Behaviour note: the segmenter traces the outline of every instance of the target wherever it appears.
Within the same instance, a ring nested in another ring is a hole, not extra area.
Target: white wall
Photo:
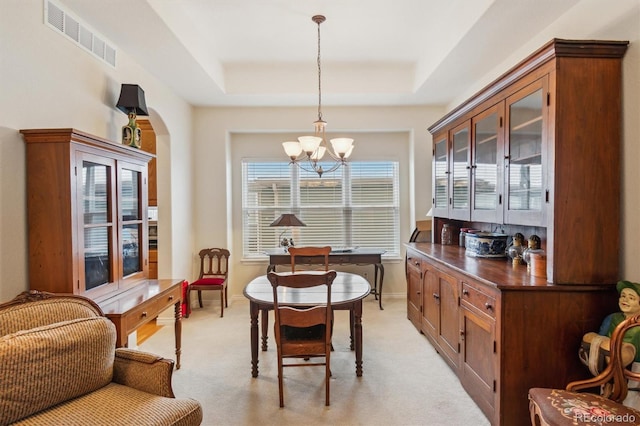
[[[171,259],[161,266],[160,273],[164,276],[186,277],[190,273],[192,237],[191,219],[193,206],[190,190],[184,190],[191,187],[191,108],[123,52],[118,52],[116,69],[102,62],[43,23],[43,0],[2,0],[0,7],[0,295],[0,301],[6,301],[28,288],[27,273],[27,248],[25,146],[19,130],[29,128],[74,128],[113,140],[119,140],[120,129],[126,122],[126,116],[114,107],[118,97],[121,83],[138,83],[145,89],[147,104],[151,110],[151,123],[160,129],[162,167],[169,167],[162,172],[158,198],[163,205],[160,214],[165,220],[161,226],[160,235],[163,247],[160,258]]]
[[[198,108],[195,113],[194,137],[200,141],[195,151],[196,188],[199,205],[195,219],[196,247],[219,246],[229,247],[232,253],[230,277],[230,294],[241,297],[243,287],[251,278],[264,273],[268,262],[247,262],[242,260],[240,180],[241,159],[246,156],[251,142],[255,145],[252,157],[287,159],[280,143],[294,135],[312,134],[317,108]],[[405,242],[414,228],[416,218],[422,219],[430,207],[431,193],[431,137],[426,128],[443,114],[443,109],[426,107],[365,108],[325,107],[323,116],[328,122],[327,132],[355,137],[353,160],[370,159],[374,156],[385,156],[400,160],[401,183],[401,236]],[[404,264],[400,261],[385,264],[384,294],[406,295]],[[358,273],[367,269],[350,268]],[[372,278],[373,267],[368,272]],[[227,200],[225,193],[232,194]]]

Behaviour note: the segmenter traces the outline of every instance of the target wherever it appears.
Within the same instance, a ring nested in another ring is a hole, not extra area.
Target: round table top
[[[336,305],[353,302],[364,298],[370,293],[370,286],[368,281],[362,276],[355,274],[343,272],[337,272],[337,275],[332,284],[331,305]],[[304,289],[293,289],[289,288],[278,292],[279,303],[294,306],[298,305],[302,306],[306,306],[325,302],[326,296],[326,290],[321,287]],[[252,302],[273,304],[273,292],[271,284],[266,275],[262,275],[255,278],[246,285],[243,294]],[[306,273],[318,273],[318,271],[299,271]]]

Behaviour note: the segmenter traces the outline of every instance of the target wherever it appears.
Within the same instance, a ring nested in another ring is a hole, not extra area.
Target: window
[[[392,161],[349,162],[346,166],[319,178],[315,172],[308,172],[286,162],[272,162],[245,160],[243,164],[242,200],[243,218],[243,258],[256,258],[264,256],[264,250],[278,247],[279,238],[283,232],[298,245],[330,245],[334,247],[355,247],[380,248],[386,250],[385,256],[396,257],[400,256],[399,219],[399,162]],[[271,223],[282,213],[294,213],[308,226],[294,229],[270,227]],[[323,168],[328,169],[332,164],[323,164]]]

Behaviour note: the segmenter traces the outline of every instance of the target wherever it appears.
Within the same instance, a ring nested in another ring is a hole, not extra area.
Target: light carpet
[[[370,295],[364,302],[363,325],[363,377],[355,375],[355,353],[349,350],[348,311],[336,311],[331,362],[331,406],[324,406],[324,367],[285,368],[284,392],[285,408],[279,408],[277,369],[275,345],[270,335],[268,352],[259,352],[259,377],[251,378],[249,302],[244,300],[233,300],[221,319],[219,304],[207,300],[203,309],[194,307],[191,317],[183,319],[181,368],[173,373],[173,388],[176,396],[194,398],[202,403],[204,415],[203,425],[429,425],[439,426],[486,425],[491,424],[464,390],[456,376],[428,342],[407,319],[405,299],[384,299],[384,310],[378,310],[378,302]],[[138,348],[175,360],[173,326],[164,326]],[[271,311],[269,329],[272,334],[273,315]]]

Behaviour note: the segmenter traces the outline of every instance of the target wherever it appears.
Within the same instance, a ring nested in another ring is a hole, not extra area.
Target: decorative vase
[[[133,111],[128,114],[129,121],[128,124],[122,127],[122,143],[129,146],[139,149],[141,148],[141,130],[138,126],[136,122],[136,115]]]
[[[451,245],[452,243],[452,231],[450,225],[445,223],[442,228],[441,237],[441,244],[444,245]]]

